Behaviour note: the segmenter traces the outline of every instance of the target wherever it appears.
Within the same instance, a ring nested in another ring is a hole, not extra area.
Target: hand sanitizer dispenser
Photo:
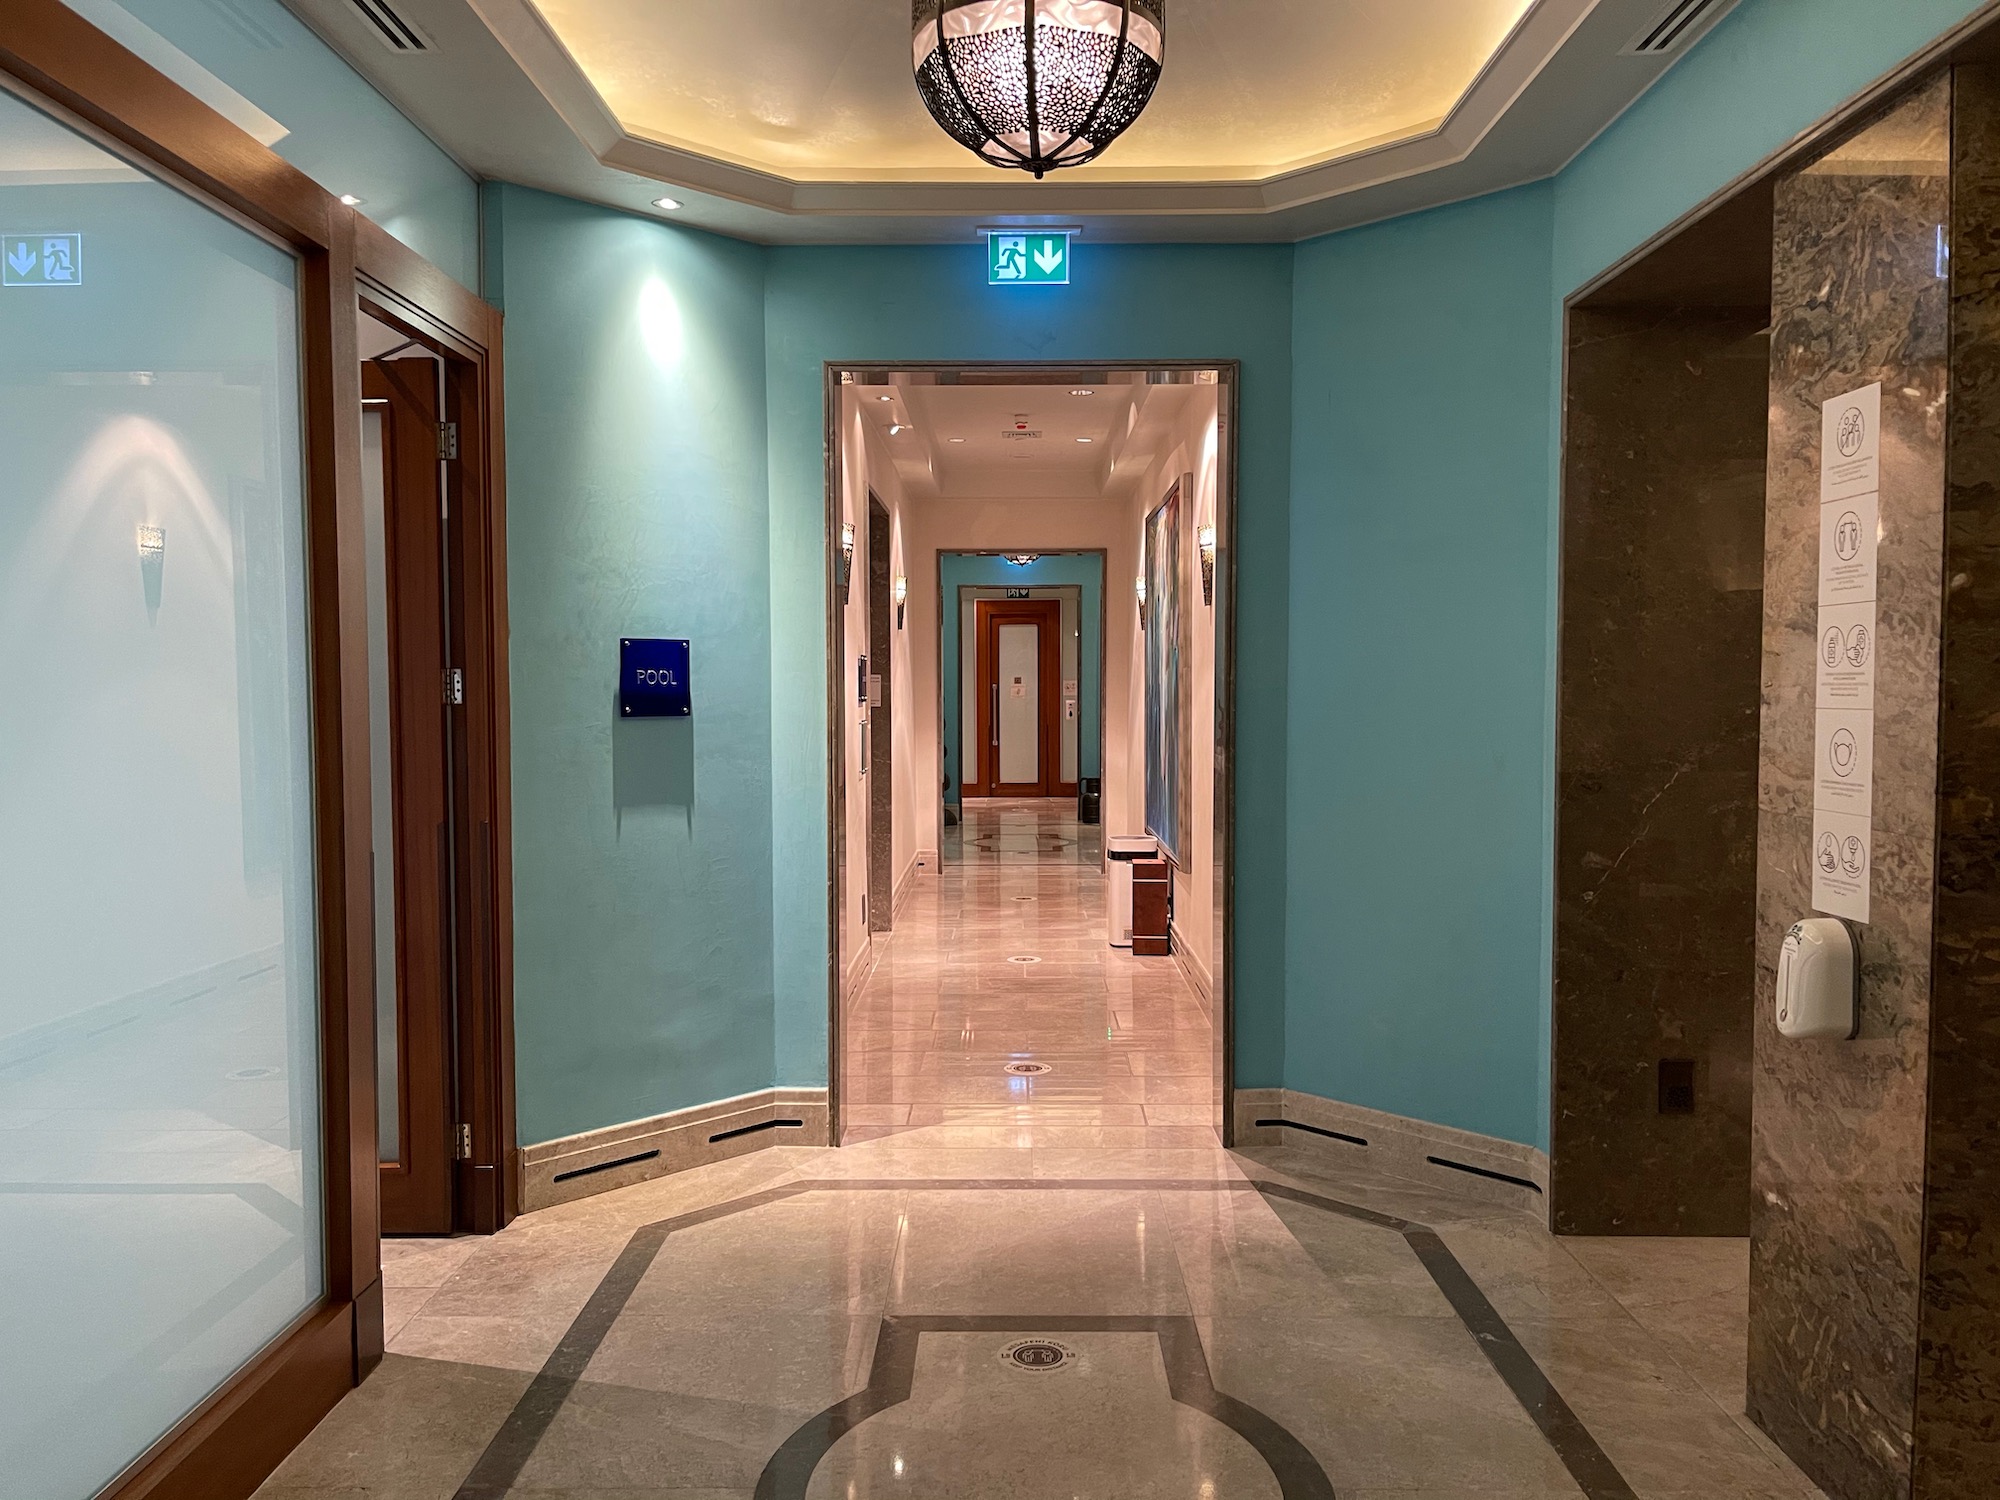
[[[1775,1002],[1777,1026],[1781,1036],[1797,1039],[1853,1039],[1859,1031],[1858,983],[1859,979],[1859,945],[1847,924],[1838,918],[1814,917],[1795,922],[1784,941],[1778,965]]]

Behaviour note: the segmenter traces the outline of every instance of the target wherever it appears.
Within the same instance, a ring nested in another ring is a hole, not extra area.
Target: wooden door
[[[380,424],[366,436],[369,459],[379,441],[382,485],[369,487],[371,687],[376,796],[374,858],[377,918],[377,1001],[382,1230],[389,1234],[444,1234],[452,1231],[454,1162],[451,1021],[453,1011],[452,858],[444,529],[438,438],[437,365],[429,359],[370,362],[363,369],[364,416]]]
[[[977,740],[981,760],[978,785],[967,789],[968,796],[1029,797],[1057,795],[1061,788],[1060,653],[1060,602],[1056,600],[978,600],[975,606],[979,690]]]

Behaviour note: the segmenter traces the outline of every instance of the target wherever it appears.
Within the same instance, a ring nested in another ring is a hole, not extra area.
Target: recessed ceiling
[[[949,139],[928,117],[911,82],[909,5],[883,0],[530,0],[622,127],[632,135],[796,181],[829,182],[989,181],[995,170]],[[1527,12],[1528,0],[1186,0],[1167,9],[1167,64],[1151,107],[1100,162],[1065,174],[1075,180],[1150,182],[1254,182],[1437,129]]]
[[[1148,384],[1145,372],[1115,371],[1098,374],[1088,386],[894,383],[887,386],[848,386],[845,393],[875,429],[909,496],[915,499],[1092,501],[1122,498],[1178,430],[1178,421],[1193,403],[1212,411],[1218,389],[1214,384]]]
[[[1175,241],[1292,241],[1493,191],[1557,172],[1737,2],[1720,0],[1664,56],[1629,51],[1674,0],[1172,0],[1165,72],[1151,109],[1096,163],[1039,180],[985,166],[948,139],[923,110],[910,72],[909,0],[384,0],[432,44],[419,52],[390,52],[347,0],[283,0],[472,173],[653,215],[664,183],[682,206],[674,220],[767,243],[958,241],[993,221],[1078,224],[1092,238]]]

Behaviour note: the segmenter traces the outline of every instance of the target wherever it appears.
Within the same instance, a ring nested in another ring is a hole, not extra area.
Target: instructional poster
[[[1813,865],[1813,905],[1818,911],[1864,923],[1869,920],[1872,865],[1873,694],[1876,668],[1877,547],[1879,531],[1881,385],[1877,383],[1829,400],[1822,408],[1820,527],[1816,664]]]

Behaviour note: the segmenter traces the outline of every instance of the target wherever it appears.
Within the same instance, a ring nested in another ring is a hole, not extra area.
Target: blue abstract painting
[[[1145,802],[1146,830],[1175,864],[1185,866],[1191,810],[1191,765],[1187,715],[1191,701],[1188,677],[1191,665],[1190,622],[1186,611],[1183,482],[1177,482],[1145,521]]]

